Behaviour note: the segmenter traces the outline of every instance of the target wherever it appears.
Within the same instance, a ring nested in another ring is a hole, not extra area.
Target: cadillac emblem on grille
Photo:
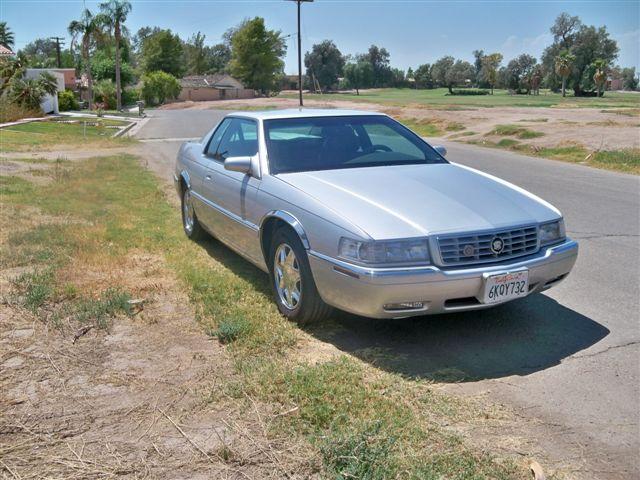
[[[500,254],[504,249],[504,242],[502,238],[497,236],[491,240],[490,248],[492,252],[496,255]]]
[[[475,252],[475,248],[474,245],[470,244],[468,244],[464,246],[463,250],[463,254],[465,257],[469,257],[473,256]]]

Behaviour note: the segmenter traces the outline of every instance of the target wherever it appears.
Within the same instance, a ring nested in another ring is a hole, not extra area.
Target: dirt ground
[[[429,119],[439,122],[457,122],[463,124],[466,132],[474,132],[473,135],[460,136],[461,132],[449,133],[443,138],[458,139],[469,141],[484,139],[497,140],[503,138],[489,134],[497,125],[514,124],[544,134],[543,136],[525,140],[528,144],[541,147],[552,147],[568,145],[581,145],[590,150],[616,150],[626,148],[640,148],[640,119],[636,116],[621,115],[612,111],[607,112],[594,108],[583,108],[509,107],[477,108],[469,107],[459,110],[435,110],[419,105],[407,105],[401,108],[362,102],[362,103],[331,98],[326,100],[321,97],[317,100],[305,100],[305,106],[317,108],[339,108],[381,111],[397,118],[422,120]],[[274,97],[265,98],[224,101],[192,102],[179,102],[166,105],[162,109],[241,109],[249,107],[254,108],[297,108],[297,99]]]

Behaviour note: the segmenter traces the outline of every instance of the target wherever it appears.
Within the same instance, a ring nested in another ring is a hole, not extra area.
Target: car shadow
[[[535,294],[526,298],[489,309],[470,312],[385,320],[364,318],[335,310],[327,321],[317,325],[301,327],[307,332],[322,341],[333,344],[340,350],[385,370],[409,377],[444,382],[462,382],[516,375],[527,375],[557,365],[564,359],[597,343],[609,334],[609,330],[594,320],[562,305],[544,294]],[[267,275],[216,240],[206,240],[200,243],[211,256],[248,282],[261,293],[270,296],[271,292]]]

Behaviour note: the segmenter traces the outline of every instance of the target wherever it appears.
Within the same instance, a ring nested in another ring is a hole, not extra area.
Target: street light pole
[[[303,106],[302,83],[302,68],[301,45],[301,3],[306,2],[312,2],[315,0],[291,0],[297,2],[297,18],[298,36],[297,40],[298,52],[298,78],[299,100],[299,106],[302,107]]]

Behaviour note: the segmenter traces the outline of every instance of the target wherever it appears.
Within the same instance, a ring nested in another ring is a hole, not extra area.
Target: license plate
[[[486,304],[498,303],[526,296],[529,289],[528,270],[520,270],[512,272],[487,275],[485,278],[482,302]]]

